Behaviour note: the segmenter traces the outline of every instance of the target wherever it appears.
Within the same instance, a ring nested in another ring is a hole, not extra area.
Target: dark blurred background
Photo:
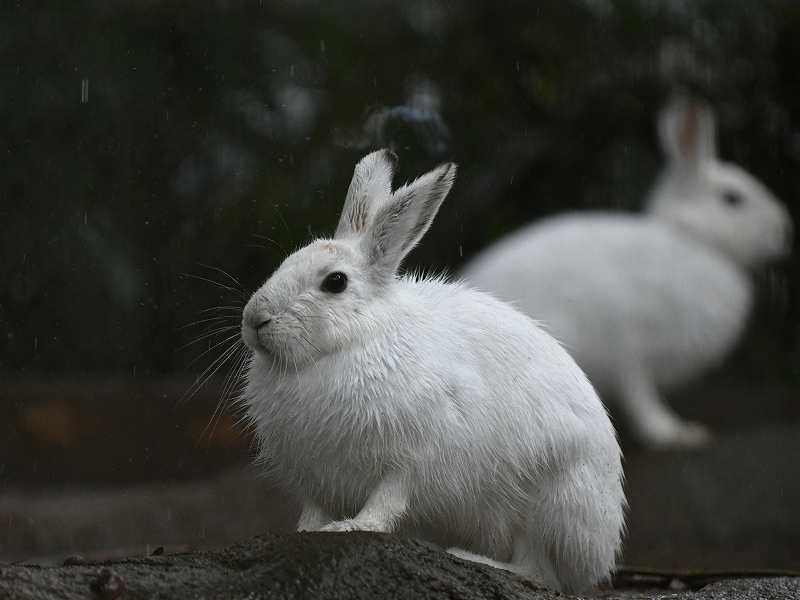
[[[797,225],[800,210],[800,5],[793,1],[526,0],[274,1],[163,2],[66,0],[58,2],[0,2],[0,543],[0,559],[112,547],[99,536],[57,536],[64,505],[86,505],[73,489],[133,490],[131,486],[156,485],[161,492],[137,492],[164,505],[164,487],[217,476],[253,458],[251,444],[230,397],[232,366],[218,361],[234,341],[241,305],[286,255],[315,235],[333,232],[356,160],[375,147],[392,146],[400,157],[397,185],[448,159],[461,165],[458,180],[432,229],[406,264],[432,271],[453,270],[486,244],[532,219],[569,209],[638,210],[662,163],[654,133],[657,109],[677,87],[709,99],[718,113],[720,155],[747,168],[787,204]],[[760,297],[744,341],[723,367],[673,399],[684,416],[705,419],[743,457],[761,451],[781,490],[780,510],[798,508],[798,474],[779,465],[798,464],[793,425],[800,417],[800,265],[796,256],[755,275]],[[637,484],[653,490],[697,462],[696,454],[650,458],[626,442],[632,499],[631,543],[636,559],[669,566],[690,560],[675,544],[664,550],[654,541],[667,535],[653,528]],[[265,508],[248,503],[270,517],[248,529],[222,524],[217,541],[280,527],[291,521],[290,501],[278,500]],[[767,518],[758,545],[783,535],[789,548],[800,549],[800,525]],[[769,427],[782,427],[782,446],[750,451],[734,440]],[[156,544],[159,530],[134,523],[119,545]],[[730,543],[730,536],[688,524],[686,530],[716,548]],[[192,538],[173,542],[194,547],[207,544],[202,515],[195,517]],[[742,516],[771,503],[756,489]],[[766,566],[800,566],[800,560],[766,558]],[[35,515],[33,497],[49,499]],[[105,507],[120,498],[110,491]]]

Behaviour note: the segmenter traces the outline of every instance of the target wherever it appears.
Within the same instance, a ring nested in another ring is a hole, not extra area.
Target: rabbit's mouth
[[[256,338],[258,341],[258,350],[264,355],[271,355],[273,351],[272,345],[269,343],[270,341],[269,327],[272,321],[272,318],[268,318],[256,325],[255,330]]]
[[[306,336],[295,328],[278,318],[270,317],[246,324],[242,330],[242,336],[247,346],[259,357],[284,364],[301,365],[313,359],[315,354],[309,350],[315,350],[317,346],[309,341]]]
[[[259,353],[265,355],[270,355],[273,351],[269,343],[269,336],[267,328],[270,323],[271,319],[267,319],[257,323],[248,323],[246,319],[242,327],[241,336],[246,346]]]

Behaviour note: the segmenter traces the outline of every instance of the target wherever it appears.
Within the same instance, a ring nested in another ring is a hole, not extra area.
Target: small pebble
[[[114,600],[122,595],[125,587],[124,581],[118,573],[107,568],[102,570],[95,580],[91,585],[92,591],[104,600]]]
[[[670,590],[684,590],[688,589],[687,585],[684,582],[677,578],[673,578],[670,582],[668,586]]]
[[[82,556],[78,555],[73,555],[66,557],[62,564],[65,566],[83,565],[86,561]]]

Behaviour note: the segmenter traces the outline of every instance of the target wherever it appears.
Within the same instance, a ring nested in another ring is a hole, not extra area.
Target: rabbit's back
[[[425,424],[418,416],[414,425],[437,442],[422,444],[425,451],[434,453],[420,463],[420,504],[425,511],[417,522],[431,523],[424,536],[444,544],[465,547],[506,560],[511,559],[513,531],[521,529],[556,555],[577,557],[558,563],[558,576],[568,589],[580,589],[580,582],[599,577],[606,564],[613,561],[622,526],[624,502],[620,453],[615,431],[591,383],[560,344],[522,312],[483,293],[455,284],[447,285],[437,281],[406,279],[397,291],[406,297],[399,304],[425,308],[416,331],[408,330],[409,364],[419,361],[406,375],[423,385],[427,377],[443,386],[436,395],[421,395],[418,401],[438,404],[440,412]],[[573,529],[574,539],[565,539],[562,528],[578,516],[586,521]]]
[[[478,258],[461,274],[471,283],[516,303],[520,309],[543,322],[543,327],[564,344],[595,385],[605,393],[615,393],[623,372],[637,362],[662,385],[679,384],[721,360],[739,338],[752,302],[752,285],[746,273],[726,256],[666,222],[635,215],[604,213],[569,214],[538,222],[505,239]]]

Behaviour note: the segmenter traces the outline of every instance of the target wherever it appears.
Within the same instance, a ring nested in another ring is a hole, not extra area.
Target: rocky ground
[[[271,598],[319,599],[436,598],[455,600],[500,599],[556,600],[565,596],[502,570],[461,560],[428,543],[382,534],[356,532],[343,534],[302,533],[253,537],[221,550],[166,554],[157,548],[154,555],[124,560],[86,563],[77,557],[71,557],[64,566],[0,565],[0,597],[18,600],[45,600],[86,598],[165,599],[173,600],[204,598],[229,600]],[[793,599],[800,596],[800,578],[777,577],[751,578],[742,577],[702,583],[696,590],[674,578],[667,590],[655,588],[643,581],[639,586],[599,590],[584,598],[657,598],[665,600],[758,599]]]

